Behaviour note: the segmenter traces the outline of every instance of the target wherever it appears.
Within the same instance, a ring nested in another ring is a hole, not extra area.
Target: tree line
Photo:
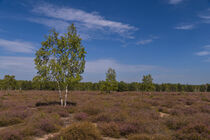
[[[117,82],[119,81],[108,79],[104,81],[95,82],[79,82],[68,88],[69,90],[84,91],[101,91],[105,93],[109,93],[112,91],[122,92],[127,91],[138,91],[142,92],[146,91],[153,92],[151,91],[160,92],[210,92],[210,84],[196,85],[177,84],[165,83],[160,84],[152,83],[148,80],[151,75],[147,75],[143,77],[142,82],[137,82],[127,83],[123,81]],[[15,80],[15,76],[5,75],[4,79],[0,79],[0,89],[3,90],[58,90],[57,83],[53,81],[38,81],[34,78],[33,80]]]

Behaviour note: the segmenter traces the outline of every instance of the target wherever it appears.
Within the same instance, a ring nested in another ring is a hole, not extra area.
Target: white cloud
[[[203,49],[203,51],[197,52],[196,55],[201,56],[205,56],[210,55],[210,45],[206,45],[202,47]]]
[[[32,53],[35,47],[35,45],[33,43],[24,41],[17,41],[19,40],[14,41],[2,39],[0,39],[0,48],[2,48],[6,50],[11,52],[22,53]]]
[[[154,41],[152,40],[154,39],[149,39],[145,40],[142,40],[136,43],[139,45],[143,45],[148,44]]]
[[[131,37],[130,33],[138,29],[137,28],[128,24],[123,24],[125,23],[109,20],[108,20],[101,16],[95,12],[91,13],[86,12],[82,10],[78,9],[64,7],[60,7],[48,4],[42,4],[44,5],[39,5],[35,7],[32,11],[34,12],[48,17],[49,18],[53,18],[57,20],[54,22],[61,23],[66,25],[67,24],[63,22],[66,21],[68,21],[75,22],[88,29],[100,29],[105,31],[108,29],[112,32],[114,32],[119,34],[122,36],[124,36]],[[46,23],[45,21],[41,20],[35,20],[35,22],[39,22],[46,25],[53,25],[53,23]],[[63,21],[58,21],[58,20],[62,20]],[[54,21],[52,20],[51,20],[52,22]]]
[[[202,48],[206,49],[210,49],[210,45],[206,45]]]
[[[182,0],[169,0],[169,4],[171,4],[175,5],[180,3],[184,1]]]
[[[210,15],[199,15],[199,17],[203,19],[210,20]]]
[[[33,22],[37,23],[42,24],[51,28],[55,28],[58,31],[62,33],[64,33],[70,24],[67,21],[54,19],[40,18],[28,18],[27,20],[31,22]],[[85,40],[89,40],[90,39],[90,35],[83,32],[80,32],[80,37]],[[81,28],[78,29],[81,30]]]
[[[23,80],[23,79],[27,80],[31,80],[35,74],[36,73],[33,59],[35,58],[31,57],[24,57],[8,56],[0,56],[0,66],[1,76],[0,78],[3,78],[3,75],[10,74],[10,75],[14,75],[19,79]]]
[[[203,56],[210,55],[210,51],[199,51],[201,52],[197,52],[196,55],[201,56]]]
[[[105,73],[110,67],[115,69],[118,72],[131,72],[129,73],[136,72],[149,71],[157,68],[156,66],[146,65],[136,65],[122,64],[114,60],[110,59],[102,59],[98,60],[92,61],[87,61],[85,71],[85,73]]]
[[[52,19],[40,18],[29,18],[28,20],[32,22],[33,22],[45,25],[51,28],[55,28],[57,30],[62,31],[62,32],[66,30],[69,25],[69,23],[65,21],[61,20]]]
[[[152,43],[155,39],[159,39],[157,38],[159,37],[153,36],[148,39],[141,40],[136,43],[138,45],[144,45]]]
[[[202,19],[202,23],[204,23],[209,24],[210,22],[210,9],[208,9],[204,11],[199,14],[198,17]]]
[[[194,28],[196,26],[193,24],[189,24],[187,25],[182,25],[175,27],[175,29],[182,30],[190,30]]]
[[[31,71],[34,67],[33,57],[25,57],[9,56],[0,56],[0,69],[7,69],[5,70],[11,69],[12,71],[12,69],[16,71],[17,70],[24,71],[24,72],[29,70]]]
[[[83,81],[92,81],[96,82],[100,80],[105,80],[105,74],[110,67],[115,69],[115,70],[117,74],[117,80],[119,81],[132,82],[136,81],[140,81],[142,75],[145,74],[151,73],[152,74],[157,71],[163,71],[163,69],[157,66],[149,65],[131,64],[123,64],[115,60],[111,59],[98,59],[100,60],[88,61],[86,62],[86,66],[85,71],[83,75],[84,79]]]

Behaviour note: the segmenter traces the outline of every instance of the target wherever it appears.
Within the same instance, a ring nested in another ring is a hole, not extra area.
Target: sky
[[[36,73],[34,62],[35,53],[41,46],[41,42],[45,40],[45,36],[49,34],[49,30],[53,28],[60,33],[64,33],[69,25],[74,23],[82,39],[82,43],[87,53],[85,70],[82,81],[86,81],[96,82],[100,80],[105,80],[105,74],[109,67],[116,69],[117,81],[134,82],[141,82],[143,75],[151,74],[155,83],[171,83],[194,84],[201,84],[210,83],[210,0],[0,0],[0,80],[7,74],[15,75],[17,80],[32,80]]]

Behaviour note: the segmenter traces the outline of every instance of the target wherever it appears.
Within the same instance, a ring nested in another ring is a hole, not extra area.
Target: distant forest
[[[113,91],[123,92],[124,91],[142,91],[140,92],[146,91],[165,92],[210,92],[210,84],[198,85],[194,85],[174,84],[167,83],[159,84],[151,83],[147,83],[141,82],[143,83],[136,82],[128,83],[121,81],[116,83],[116,88],[113,88],[112,92]],[[37,81],[15,80],[14,77],[13,78],[7,79],[0,79],[0,89],[3,90],[58,90],[56,82],[48,81],[43,82]],[[69,90],[86,91],[101,91],[105,90],[103,88],[106,83],[104,82],[106,81],[99,81],[98,83],[88,82],[79,82],[69,87]]]

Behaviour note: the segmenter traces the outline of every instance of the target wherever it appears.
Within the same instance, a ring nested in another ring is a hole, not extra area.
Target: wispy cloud
[[[32,11],[35,13],[42,15],[46,17],[56,19],[54,24],[52,19],[50,23],[45,23],[47,22],[42,19],[43,20],[38,19],[40,20],[35,19],[30,21],[40,22],[38,23],[44,24],[50,26],[55,26],[57,22],[58,23],[60,23],[58,25],[66,24],[66,22],[76,22],[81,26],[85,27],[87,29],[98,29],[106,31],[107,29],[112,32],[117,33],[120,35],[124,35],[128,37],[131,37],[131,32],[132,32],[138,29],[137,28],[128,24],[127,24],[120,22],[109,20],[106,19],[102,16],[95,12],[89,13],[85,11],[78,9],[71,8],[67,7],[59,7],[54,5],[48,4],[44,4],[34,7],[34,9]],[[60,20],[62,21],[57,21]]]
[[[69,25],[70,25],[70,23],[66,21],[62,20],[55,19],[39,18],[28,18],[27,20],[31,22],[33,22],[37,23],[42,24],[49,27],[50,28],[54,28],[58,31],[62,33],[64,33]],[[83,30],[83,31],[80,32],[80,36],[81,36],[83,40],[88,40],[90,39],[90,35],[85,33],[84,33],[84,29],[80,29],[82,28],[79,26],[79,30]]]
[[[35,45],[33,43],[24,41],[14,40],[13,41],[11,40],[0,39],[0,48],[4,48],[3,49],[11,52],[22,53],[32,53],[35,48]]]
[[[101,59],[99,60],[91,61],[87,61],[86,66],[85,72],[90,73],[105,73],[109,67],[113,68],[118,72],[137,72],[148,71],[153,70],[157,68],[156,66],[148,65],[138,65],[122,64],[120,63],[115,60],[111,59]]]
[[[210,15],[199,15],[199,17],[203,19],[210,20]]]
[[[159,39],[157,38],[159,37],[153,36],[147,39],[141,40],[136,43],[138,45],[144,45],[152,43],[155,39]]]
[[[202,48],[209,49],[210,49],[210,45],[206,45]]]
[[[16,75],[17,79],[19,79],[23,80],[23,79],[27,80],[31,80],[35,74],[36,72],[33,59],[35,58],[31,57],[23,57],[7,56],[0,56],[0,66],[1,76],[5,75],[6,74]],[[4,78],[2,77],[0,77],[0,78]]]
[[[105,80],[105,74],[110,67],[115,69],[117,74],[117,80],[121,81],[122,80],[128,82],[139,81],[141,76],[144,74],[152,73],[156,71],[164,71],[163,68],[157,66],[151,65],[132,64],[124,64],[112,59],[98,59],[100,60],[87,61],[85,71],[83,77],[84,75],[84,81],[94,81]]]
[[[187,24],[183,25],[180,25],[175,27],[175,29],[180,30],[191,30],[196,26],[193,24]]]
[[[28,18],[29,21],[45,25],[51,28],[55,28],[57,30],[62,31],[62,32],[66,30],[69,25],[69,23],[65,21],[61,20],[52,19],[40,18]]]
[[[32,72],[30,71],[33,71],[34,67],[33,57],[24,57],[8,56],[0,56],[0,69],[13,70],[17,71],[19,70],[24,72],[28,71]]]
[[[206,62],[210,62],[210,57],[209,59],[210,53],[210,45],[206,45],[202,47],[203,49],[203,50],[196,53],[194,53],[198,56],[201,56],[205,58],[204,62],[205,61]]]
[[[175,5],[180,3],[184,1],[185,0],[169,0],[169,4]]]
[[[149,39],[145,40],[142,40],[136,43],[139,45],[143,45],[148,44],[154,41],[152,40],[154,39]]]
[[[199,51],[201,52],[197,52],[196,55],[201,56],[203,56],[210,55],[210,51]]]
[[[210,22],[210,9],[208,9],[204,11],[199,14],[198,15],[199,18],[202,19],[202,23],[206,23],[209,24]]]

